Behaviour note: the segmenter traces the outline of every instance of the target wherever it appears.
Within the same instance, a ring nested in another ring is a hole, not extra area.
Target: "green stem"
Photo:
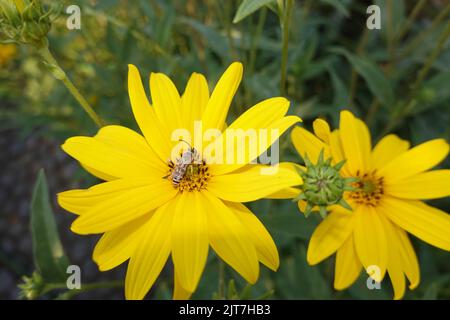
[[[280,91],[281,95],[284,96],[286,95],[286,90],[287,68],[288,56],[289,38],[289,34],[290,24],[294,0],[287,0],[287,4],[284,8],[282,15],[282,47],[281,68]]]
[[[395,41],[400,41],[405,35],[409,30],[413,24],[415,19],[422,9],[426,3],[427,0],[421,0],[417,2],[407,20],[403,25],[400,31],[396,37],[395,36]]]
[[[441,12],[432,22],[430,26],[417,35],[402,52],[399,56],[398,59],[400,60],[410,55],[414,50],[417,47],[421,44],[423,40],[427,38],[430,33],[438,26],[441,21],[443,21],[450,12],[450,4],[449,4]]]
[[[218,295],[220,300],[224,300],[225,298],[225,265],[223,261],[219,259],[219,274],[218,291]]]
[[[263,7],[260,11],[259,15],[256,29],[254,34],[252,37],[250,52],[249,63],[249,74],[253,74],[254,73],[256,57],[257,49],[263,30],[267,14],[267,8]]]
[[[352,66],[350,85],[349,101],[350,105],[353,105],[353,102],[356,95],[357,88],[358,82],[357,83],[358,78],[358,74],[354,68]],[[357,55],[360,56],[364,53],[364,50],[367,43],[369,33],[367,28],[364,28],[363,34],[361,35],[356,51]]]
[[[124,286],[124,281],[106,281],[102,282],[93,283],[82,285],[81,289],[76,289],[68,290],[58,295],[56,299],[61,300],[68,300],[79,294],[90,291],[98,289],[109,288],[119,288]],[[67,289],[67,283],[57,283],[51,284],[46,284],[43,294],[53,290],[62,289]]]
[[[55,77],[63,82],[63,83],[72,95],[78,102],[84,110],[100,129],[104,125],[102,120],[96,113],[87,101],[75,86],[60,66],[50,51],[49,52],[48,44],[44,44],[39,50],[39,53],[52,70]]]
[[[382,133],[385,134],[397,126],[401,118],[408,115],[412,110],[415,104],[415,96],[426,76],[430,70],[433,64],[439,56],[444,48],[445,44],[447,40],[450,36],[450,21],[446,27],[444,31],[440,36],[437,45],[431,54],[426,61],[424,65],[417,74],[417,78],[412,86],[410,91],[410,95],[407,101],[398,108],[394,114],[391,121],[387,123]]]

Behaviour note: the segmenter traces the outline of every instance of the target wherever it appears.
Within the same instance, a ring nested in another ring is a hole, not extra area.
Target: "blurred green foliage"
[[[370,1],[294,0],[289,38],[286,93],[292,103],[290,112],[303,118],[306,128],[315,117],[327,118],[336,126],[340,109],[349,109],[369,124],[375,141],[388,132],[394,132],[416,144],[428,139],[440,137],[450,140],[450,44],[448,38],[450,4],[446,1],[377,0],[372,2],[380,6],[382,18],[381,30],[366,29],[366,9]],[[183,1],[150,0],[98,0],[64,1],[64,7],[75,2],[81,7],[82,19],[81,30],[67,30],[64,12],[54,23],[49,36],[50,49],[63,68],[96,111],[107,122],[137,128],[131,112],[127,92],[127,63],[137,64],[144,79],[152,70],[169,74],[181,92],[191,72],[200,72],[206,75],[211,88],[229,63],[238,60],[244,63],[244,80],[234,100],[229,121],[261,99],[280,95],[280,80],[282,37],[277,1],[244,1],[246,7],[239,8],[242,1],[187,0]],[[382,290],[367,290],[365,274],[348,290],[340,292],[333,291],[334,257],[315,267],[307,266],[305,255],[308,239],[321,218],[313,215],[307,219],[300,215],[295,204],[288,201],[264,200],[248,205],[263,221],[275,239],[281,256],[281,266],[277,274],[263,268],[259,282],[250,289],[229,267],[225,269],[227,280],[234,279],[234,283],[228,285],[229,297],[239,296],[244,289],[247,297],[258,298],[273,290],[272,299],[391,299],[390,281],[383,281]],[[97,129],[62,84],[47,71],[33,48],[20,47],[17,56],[2,66],[0,73],[0,129],[15,127],[27,136],[36,127],[46,128],[44,133],[61,141],[72,135],[93,135]],[[405,298],[421,299],[450,298],[450,262],[448,254],[413,239],[420,260],[422,280],[419,288],[406,294]],[[218,287],[218,262],[211,255],[195,298],[211,298]],[[172,278],[163,278],[152,292],[156,298],[170,298]],[[285,134],[281,141],[283,161],[300,161]],[[449,199],[432,202],[448,212],[450,208]]]

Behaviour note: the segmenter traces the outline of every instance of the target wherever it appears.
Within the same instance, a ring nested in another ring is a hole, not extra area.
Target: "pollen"
[[[370,206],[376,206],[379,204],[380,200],[384,194],[384,178],[376,175],[376,171],[363,173],[358,170],[356,173],[356,177],[360,180],[353,183],[354,191],[347,193],[347,199],[348,199],[358,204]]]

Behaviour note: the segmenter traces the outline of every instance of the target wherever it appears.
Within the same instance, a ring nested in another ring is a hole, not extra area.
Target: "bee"
[[[171,161],[169,161],[169,166],[173,167],[172,173],[168,176],[171,176],[173,186],[176,187],[180,184],[181,180],[185,177],[188,172],[194,173],[195,169],[193,165],[198,162],[200,158],[199,154],[196,149],[189,144],[189,143],[184,140],[179,140],[189,145],[189,150],[183,152],[179,158],[177,159],[175,164]]]

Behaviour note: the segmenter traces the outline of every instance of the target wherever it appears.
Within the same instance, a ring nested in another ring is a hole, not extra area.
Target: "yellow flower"
[[[301,156],[307,154],[313,162],[317,161],[320,152],[323,148],[325,157],[331,157],[334,163],[346,159],[346,164],[341,170],[342,177],[360,178],[359,182],[354,185],[357,189],[344,194],[345,200],[352,206],[353,212],[338,206],[329,207],[331,213],[320,224],[312,235],[307,252],[308,264],[315,265],[336,252],[334,288],[342,290],[352,285],[359,275],[363,266],[375,281],[382,281],[387,270],[393,286],[395,299],[403,298],[405,290],[405,274],[410,283],[410,289],[417,287],[420,280],[419,266],[415,252],[408,237],[407,232],[439,248],[450,251],[450,215],[421,201],[450,196],[450,170],[441,170],[427,171],[446,158],[450,146],[442,139],[428,141],[410,149],[409,143],[392,134],[385,137],[372,149],[370,133],[366,125],[348,111],[341,111],[339,130],[330,131],[328,124],[322,120],[315,120],[314,125],[315,135],[297,126],[292,132],[292,142]]]
[[[234,62],[221,77],[211,95],[204,75],[195,73],[190,77],[185,92],[181,97],[171,80],[162,73],[152,73],[150,77],[151,106],[146,96],[138,70],[133,65],[129,65],[128,86],[132,109],[143,136],[125,127],[113,125],[104,127],[93,137],[71,137],[61,147],[92,174],[107,181],[85,190],[72,190],[58,194],[59,204],[67,210],[79,215],[72,225],[71,230],[80,234],[104,233],[92,256],[102,271],[113,268],[129,259],[125,285],[126,299],[142,299],[150,289],[170,256],[174,265],[174,298],[187,299],[196,288],[204,268],[210,244],[217,255],[251,283],[255,283],[259,275],[259,261],[274,271],[279,267],[278,251],[269,233],[253,213],[241,203],[268,197],[280,197],[284,189],[302,183],[297,175],[281,164],[274,174],[262,174],[262,170],[270,167],[259,164],[250,164],[250,156],[244,156],[244,161],[213,162],[206,151],[228,139],[228,133],[234,130],[256,130],[260,155],[285,131],[300,120],[297,116],[285,116],[290,103],[282,97],[264,100],[248,110],[226,128],[225,122],[230,104],[242,77],[242,65]],[[185,128],[192,134],[199,120],[202,124],[201,133],[215,128],[220,133],[210,141],[194,139],[192,144],[201,160],[188,167],[179,183],[175,178],[182,166],[176,163],[183,158],[172,155],[173,148],[182,147],[176,155],[194,154],[189,137],[180,142],[176,129]],[[223,151],[225,156],[232,152],[244,152],[249,148],[249,144],[231,149],[226,142],[223,148],[216,148],[217,152]],[[261,134],[268,129],[278,133],[268,139]]]
[[[0,66],[6,65],[12,58],[14,58],[17,52],[17,49],[15,45],[11,44],[0,44]]]

